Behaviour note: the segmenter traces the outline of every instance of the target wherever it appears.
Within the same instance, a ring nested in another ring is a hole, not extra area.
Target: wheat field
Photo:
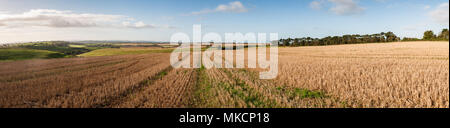
[[[390,43],[300,47],[279,47],[279,69],[277,78],[269,80],[258,79],[258,71],[264,70],[247,68],[237,69],[202,68],[174,69],[169,63],[170,53],[152,53],[128,55],[29,60],[9,62],[0,62],[0,108],[128,108],[449,108],[449,42],[398,42]]]
[[[328,94],[339,99],[342,104],[349,107],[366,108],[396,108],[400,107],[417,108],[449,108],[449,42],[399,42],[397,43],[375,44],[343,45],[336,46],[314,47],[286,48],[280,49],[280,66],[279,77],[275,80],[277,84],[280,84],[314,90],[323,90]]]

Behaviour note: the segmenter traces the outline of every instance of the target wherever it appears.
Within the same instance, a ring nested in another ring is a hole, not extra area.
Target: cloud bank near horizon
[[[14,28],[29,27],[38,27],[61,28],[87,28],[94,27],[117,28],[131,28],[135,29],[154,28],[174,28],[168,25],[163,25],[147,24],[142,21],[136,21],[131,17],[120,15],[97,14],[89,13],[77,13],[70,11],[65,10],[63,11],[59,10],[45,9],[33,9],[24,13],[14,14],[8,12],[4,12],[0,13],[0,27]]]

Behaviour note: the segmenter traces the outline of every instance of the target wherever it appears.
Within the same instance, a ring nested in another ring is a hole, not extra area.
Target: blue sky
[[[189,1],[183,0],[0,0],[0,42],[55,40],[135,40],[168,41],[173,33],[179,32],[192,33],[192,24],[202,24],[203,34],[207,32],[215,32],[221,34],[229,32],[239,32],[243,33],[252,32],[274,32],[279,33],[281,38],[292,37],[321,37],[348,34],[370,34],[391,31],[402,37],[421,37],[424,30],[433,30],[438,33],[442,28],[448,28],[448,0],[276,0],[193,0]]]

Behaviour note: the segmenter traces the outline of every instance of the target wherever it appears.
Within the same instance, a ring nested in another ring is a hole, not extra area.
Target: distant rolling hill
[[[62,54],[62,53],[45,50],[26,49],[24,48],[4,48],[0,49],[0,61],[12,61],[16,60],[35,59],[39,59],[58,58],[62,58],[66,56],[67,55]]]

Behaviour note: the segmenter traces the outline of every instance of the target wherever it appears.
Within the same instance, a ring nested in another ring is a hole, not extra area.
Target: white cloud
[[[147,24],[141,21],[134,23],[128,22],[130,21],[124,21],[126,22],[122,22],[122,24],[124,27],[131,28],[139,29],[148,28],[168,28],[166,29],[174,28],[174,27],[167,25],[159,25],[151,24]]]
[[[323,9],[322,8],[322,7],[324,3],[324,1],[312,1],[309,6],[310,6],[310,8],[317,10]]]
[[[435,21],[438,23],[445,25],[448,25],[449,23],[449,3],[443,3],[441,4],[435,9],[430,12],[429,11],[429,16]]]
[[[125,16],[119,15],[94,14],[86,13],[75,13],[71,11],[65,11],[45,9],[35,9],[20,14],[0,13],[0,26],[7,27],[26,27],[35,26],[39,27],[62,28],[71,28],[102,27],[131,28],[156,28],[159,26],[153,26],[147,25],[142,22],[137,22],[132,25],[120,25],[120,23],[125,21],[131,24],[130,22],[133,18]]]
[[[342,15],[355,15],[363,13],[365,10],[365,8],[361,7],[353,0],[328,0],[334,4],[334,5],[331,9],[330,7],[330,11],[334,12],[335,14]]]
[[[248,10],[244,7],[242,3],[238,1],[234,1],[236,2],[232,2],[227,5],[219,5],[216,9],[216,11],[223,12],[233,12],[238,13],[247,12]]]
[[[0,10],[0,14],[4,14],[9,13],[8,11],[4,11]]]
[[[425,11],[426,10],[431,8],[431,6],[427,5],[425,6],[424,7]]]
[[[151,26],[146,24],[140,21],[135,23],[134,24],[128,21],[126,21],[121,24],[124,26],[130,28],[142,28],[153,27]]]
[[[334,13],[338,15],[355,15],[362,14],[366,9],[362,7],[359,5],[358,4],[356,0],[313,0],[309,5],[309,7],[315,10],[320,10],[324,7],[329,7],[329,10]],[[387,0],[376,0],[374,1],[380,2],[384,2]]]
[[[219,5],[214,9],[213,10],[209,9],[202,10],[202,11],[193,12],[190,14],[194,15],[197,15],[211,13],[220,12],[224,12],[239,13],[248,12],[248,9],[239,1],[235,1],[227,4],[223,4]]]

